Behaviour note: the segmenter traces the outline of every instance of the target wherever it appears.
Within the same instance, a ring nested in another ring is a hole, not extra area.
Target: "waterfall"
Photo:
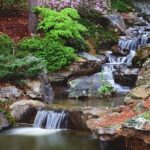
[[[34,127],[37,128],[55,129],[67,129],[68,127],[70,117],[68,113],[68,112],[63,111],[59,112],[55,111],[51,111],[41,110],[43,111],[38,111],[34,121]]]
[[[120,44],[118,44],[121,49],[127,49],[135,51],[136,50],[140,47],[138,46],[142,46],[147,44],[149,37],[147,36],[144,36],[140,37],[136,37],[128,39],[129,38],[123,37],[125,38],[120,38],[119,43]]]
[[[125,93],[129,91],[130,89],[130,88],[126,86],[122,86],[116,83],[115,83],[113,75],[113,71],[115,71],[115,67],[123,64],[128,64],[128,65],[132,64],[132,60],[135,54],[135,52],[130,52],[130,54],[126,56],[122,57],[118,57],[113,55],[111,51],[107,51],[106,54],[106,55],[108,58],[109,62],[103,65],[102,68],[103,75],[106,81],[108,81],[114,88],[117,92],[121,93]]]

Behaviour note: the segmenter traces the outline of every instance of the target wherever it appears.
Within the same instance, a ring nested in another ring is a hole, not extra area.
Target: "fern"
[[[88,30],[82,25],[78,22],[78,19],[80,19],[80,17],[76,9],[70,8],[66,8],[60,11],[60,12],[46,8],[42,7],[36,7],[35,9],[34,7],[34,12],[38,13],[42,18],[38,26],[38,30],[43,30],[48,37],[57,40],[63,40],[64,42],[64,38],[69,38],[82,39],[83,41],[83,38],[81,34],[82,33]]]

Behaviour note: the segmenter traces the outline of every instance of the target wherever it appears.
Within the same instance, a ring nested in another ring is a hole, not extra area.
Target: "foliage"
[[[13,50],[14,44],[11,38],[8,36],[4,34],[1,34],[0,37],[0,55],[7,55],[13,53]]]
[[[11,55],[7,56],[0,55],[0,80],[3,81],[8,81],[6,80],[12,81],[18,79],[18,80],[22,78],[30,78],[34,77],[38,74],[44,70],[44,62],[40,59],[32,56],[28,56],[21,59],[17,58],[16,57]]]
[[[98,90],[98,93],[104,95],[112,95],[110,94],[114,93],[114,89],[110,83],[106,82],[104,84],[103,82],[102,88],[101,86]]]
[[[1,17],[3,15],[11,15],[15,13],[16,11],[20,11],[19,12],[25,9],[27,6],[26,2],[28,1],[24,0],[0,0],[0,11],[1,15],[0,13]]]
[[[58,41],[62,41],[66,44],[69,39],[79,39],[83,40],[83,36],[80,34],[86,31],[88,30],[81,24],[77,21],[81,18],[80,17],[76,9],[70,8],[66,8],[58,12],[59,11],[57,11],[42,7],[36,7],[34,10],[34,12],[38,13],[42,18],[38,26],[38,29],[42,30],[48,38],[51,38]]]
[[[119,11],[120,12],[127,12],[132,10],[132,6],[130,1],[128,0],[111,0],[111,5],[112,9],[115,9]]]
[[[80,17],[78,13],[75,9],[69,8],[64,9],[60,11],[57,11],[42,7],[36,7],[33,11],[37,13],[42,17],[38,26],[38,30],[42,30],[44,33],[43,37],[38,37],[38,36],[26,39],[25,39],[19,43],[18,49],[23,50],[21,51],[32,53],[37,57],[44,59],[48,70],[50,71],[54,71],[58,70],[67,65],[76,58],[75,51],[78,47],[79,49],[83,49],[85,43],[82,34],[84,32],[87,30],[84,26],[79,23],[78,20]],[[80,45],[81,42],[81,47]]]
[[[70,47],[64,46],[63,43],[58,42],[48,38],[47,38],[34,37],[29,39],[25,39],[20,43],[19,48],[19,49],[24,51],[28,50],[28,52],[32,53],[37,57],[44,59],[48,70],[50,71],[54,71],[58,70],[67,65],[76,58],[76,56],[74,52],[74,49]]]
[[[98,50],[102,48],[102,44],[104,44],[108,46],[109,49],[109,43],[116,43],[118,38],[117,37],[115,32],[110,29],[108,25],[110,24],[108,20],[104,17],[97,11],[93,10],[88,11],[87,9],[83,9],[83,8],[79,10],[79,13],[81,17],[81,21],[83,24],[88,30],[89,31],[85,36],[88,41],[90,41],[93,46],[95,50],[100,51]]]
[[[101,73],[100,77],[101,83],[102,81],[102,86],[98,89],[98,93],[103,96],[107,96],[112,95],[112,93],[116,92],[115,91],[112,85],[104,79],[104,77],[103,73]]]
[[[10,124],[14,124],[15,122],[11,115],[9,105],[13,102],[9,101],[6,101],[0,100],[0,112],[3,113],[8,120]]]
[[[150,111],[148,111],[143,114],[142,115],[143,118],[147,120],[150,120]]]

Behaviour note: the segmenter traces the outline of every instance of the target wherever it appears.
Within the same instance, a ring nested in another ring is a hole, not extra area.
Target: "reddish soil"
[[[123,123],[130,118],[134,117],[136,115],[130,107],[126,107],[121,113],[116,113],[108,114],[105,116],[103,116],[101,120],[97,120],[96,125],[99,127],[104,127],[109,126],[118,125]]]
[[[28,18],[26,14],[23,14],[23,15],[11,17],[0,17],[0,34],[3,33],[7,34],[16,41],[18,41],[23,38],[27,36],[29,36],[28,25]]]

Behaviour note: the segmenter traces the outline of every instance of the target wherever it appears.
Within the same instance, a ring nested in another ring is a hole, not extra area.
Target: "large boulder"
[[[80,59],[80,60],[73,62],[67,69],[52,73],[51,72],[48,76],[48,81],[54,85],[59,84],[64,84],[70,79],[76,79],[74,78],[82,76],[86,75],[89,75],[99,71],[102,63],[103,62],[99,59],[101,61],[93,60]]]
[[[145,86],[140,86],[135,88],[131,90],[130,95],[132,97],[135,99],[145,99],[149,97],[150,95],[150,87],[143,85]]]
[[[115,45],[111,47],[112,53],[113,55],[120,56],[127,56],[129,54],[130,50],[128,49],[123,49],[123,50],[117,45]]]
[[[145,45],[147,46],[144,46],[137,50],[136,54],[133,60],[133,65],[142,67],[142,65],[146,60],[150,58],[150,45]]]
[[[13,117],[17,122],[26,123],[33,123],[33,121],[35,117],[36,113],[38,109],[41,109],[45,107],[45,106],[46,105],[41,102],[33,100],[20,100],[22,101],[18,101],[14,103],[11,106],[10,104],[11,113]]]
[[[86,76],[80,77],[76,79],[69,81],[69,87],[70,85],[69,94],[69,98],[73,98],[88,97],[97,97],[98,95],[98,90],[101,86],[102,84],[100,79],[101,73],[98,73],[94,74],[90,76]]]

